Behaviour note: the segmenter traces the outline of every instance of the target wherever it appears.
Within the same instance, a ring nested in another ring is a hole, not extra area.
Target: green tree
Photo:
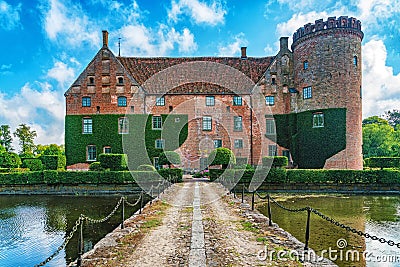
[[[362,130],[363,134],[363,154],[365,158],[371,157],[394,156],[399,156],[396,152],[396,146],[398,149],[398,143],[396,143],[396,138],[395,131],[392,126],[391,127],[387,121],[376,116],[365,119],[363,122],[363,126]],[[364,123],[366,121],[369,123]]]
[[[214,165],[222,165],[222,168],[225,169],[227,168],[229,164],[234,165],[232,164],[236,164],[236,159],[234,154],[230,149],[221,147],[216,149],[215,149],[210,153],[209,158],[210,159],[212,159],[211,166]]]
[[[63,145],[58,146],[60,145],[55,144],[45,145],[39,144],[35,146],[35,148],[34,153],[37,155],[65,155],[65,150]]]
[[[173,151],[163,151],[165,152],[161,152],[159,156],[159,162],[158,160],[159,165],[168,165],[170,169],[172,164],[177,165],[181,164],[181,162],[180,155],[177,153]]]
[[[26,157],[33,157],[33,152],[35,147],[34,140],[37,136],[37,135],[36,131],[32,130],[31,130],[30,126],[28,126],[25,124],[20,124],[19,126],[13,134],[19,139],[19,143],[22,149],[20,155]]]
[[[399,124],[400,126],[400,110],[394,110],[390,111],[386,111],[384,117],[392,127],[396,129]]]
[[[5,148],[7,152],[9,152],[13,151],[12,144],[12,139],[9,125],[1,125],[0,128],[0,145],[1,145]]]

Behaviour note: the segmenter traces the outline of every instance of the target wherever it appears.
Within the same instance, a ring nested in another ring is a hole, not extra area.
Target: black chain
[[[309,210],[323,219],[331,223],[336,226],[358,235],[366,238],[370,238],[372,240],[378,241],[381,243],[386,243],[390,246],[395,246],[400,249],[400,241],[399,243],[395,243],[395,242],[391,240],[387,240],[384,238],[380,238],[376,236],[368,234],[339,222],[334,219],[327,216],[323,214],[317,210],[310,207],[306,207],[298,209],[290,209],[280,204],[274,199],[270,196],[270,200],[279,207],[287,211],[292,212],[299,212]],[[268,194],[267,196],[263,198],[256,192],[259,197],[263,199],[268,198]]]

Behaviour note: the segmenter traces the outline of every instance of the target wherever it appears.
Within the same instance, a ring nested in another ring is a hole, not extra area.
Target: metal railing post
[[[254,210],[255,194],[255,191],[253,191],[252,194],[252,210]]]
[[[308,250],[309,239],[310,235],[310,218],[311,210],[309,209],[307,209],[307,221],[305,237],[305,245],[304,250]]]
[[[77,267],[80,267],[82,263],[82,259],[84,243],[83,238],[83,222],[84,222],[81,218],[80,232],[78,244],[78,252]]]
[[[269,194],[267,195],[268,201],[268,212],[269,222],[269,226],[272,226],[272,222],[271,211],[270,199],[270,195]]]
[[[241,202],[244,203],[244,190],[245,192],[244,188],[244,184],[242,184],[242,197]]]
[[[122,218],[121,229],[124,229],[125,211],[125,199],[123,196],[122,203]]]

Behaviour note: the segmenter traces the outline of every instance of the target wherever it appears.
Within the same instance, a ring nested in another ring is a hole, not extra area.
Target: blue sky
[[[160,1],[140,0],[117,0],[113,1],[99,0],[73,1],[67,0],[0,0],[0,46],[2,53],[0,60],[0,124],[9,124],[13,132],[20,122],[29,125],[38,132],[36,144],[63,143],[65,107],[63,94],[91,60],[102,45],[101,30],[109,30],[109,45],[116,55],[118,51],[118,38],[121,38],[121,56],[240,56],[240,46],[247,46],[247,56],[271,56],[277,54],[280,36],[291,36],[297,28],[321,18],[325,20],[331,16],[353,16],[361,20],[364,34],[363,47],[363,117],[383,114],[385,110],[400,109],[400,4],[400,0],[306,0],[302,1],[280,0],[225,1],[219,0],[164,0]]]

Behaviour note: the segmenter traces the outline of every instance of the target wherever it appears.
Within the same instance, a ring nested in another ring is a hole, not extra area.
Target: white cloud
[[[5,94],[0,93],[0,119],[3,124],[9,124],[13,132],[19,124],[24,123],[32,127],[32,130],[37,130],[37,138],[35,139],[35,143],[47,144],[54,143],[60,144],[64,143],[63,137],[64,135],[64,123],[65,109],[64,98],[61,92],[52,90],[50,85],[47,83],[38,83],[38,82],[32,85],[28,83],[23,86],[18,94],[16,94],[10,98],[7,98]]]
[[[49,4],[48,9],[42,8],[44,15],[44,26],[47,36],[53,41],[57,41],[61,44],[65,43],[74,47],[79,47],[84,41],[94,46],[98,46],[100,42],[99,36],[100,30],[96,27],[94,23],[89,20],[88,16],[84,13],[79,5],[75,5],[71,3],[64,5],[64,3],[57,0],[49,0]]]
[[[169,19],[175,22],[179,20],[178,16],[184,14],[190,17],[197,24],[208,24],[213,26],[224,23],[224,18],[227,13],[220,2],[214,1],[210,4],[205,3],[198,0],[178,0],[178,2],[172,0],[171,4],[171,8],[168,13]]]
[[[17,6],[12,6],[6,2],[4,1],[0,1],[0,28],[7,30],[11,30],[19,26],[20,26],[20,18],[21,4],[15,5]]]
[[[223,56],[227,57],[240,56],[241,52],[241,47],[246,46],[248,45],[248,41],[245,37],[244,33],[240,33],[233,37],[234,40],[231,43],[218,46],[218,56]]]
[[[381,27],[382,26],[377,24],[379,24],[379,20],[383,20],[391,17],[400,12],[400,0],[359,0],[357,3],[357,7],[358,11],[357,18],[361,20],[363,24],[364,29],[369,29],[367,28],[377,26]]]
[[[363,117],[366,117],[374,115],[382,115],[385,111],[400,108],[400,74],[394,75],[392,67],[386,66],[387,53],[386,48],[382,40],[371,40],[363,46],[362,51],[363,55]]]
[[[194,39],[194,35],[186,27],[181,33],[175,30],[175,28],[170,28],[164,24],[160,24],[158,30],[156,31],[141,24],[131,25],[123,27],[120,31],[125,44],[120,48],[125,55],[127,54],[137,56],[164,56],[174,49],[176,43],[180,52],[187,53],[197,50],[197,45]]]
[[[49,69],[47,73],[47,77],[55,79],[57,81],[61,88],[66,89],[73,81],[76,77],[75,70],[74,68],[69,66],[63,62],[57,60],[54,64],[53,68]],[[75,60],[76,61],[71,61],[73,62],[77,61]]]

